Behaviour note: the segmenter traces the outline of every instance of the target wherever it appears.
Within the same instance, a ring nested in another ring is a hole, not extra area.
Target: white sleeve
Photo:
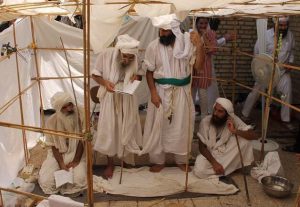
[[[254,55],[259,54],[259,50],[258,41],[256,41],[254,49]]]
[[[103,53],[100,53],[97,57],[93,70],[92,69],[91,74],[98,76],[102,76],[103,74],[103,65],[104,67],[103,63],[104,65],[103,59],[104,61]]]
[[[226,40],[225,37],[222,37],[218,39],[217,42],[217,46],[220,46],[218,47],[223,46],[226,44]]]
[[[151,42],[147,48],[145,53],[144,64],[144,69],[150,71],[154,71],[155,69],[156,64],[155,63],[155,45],[154,43],[156,42]]]

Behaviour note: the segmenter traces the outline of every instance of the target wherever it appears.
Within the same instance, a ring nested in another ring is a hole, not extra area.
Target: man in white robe
[[[46,160],[42,164],[39,174],[39,184],[45,194],[54,194],[59,192],[62,194],[72,194],[79,193],[86,188],[86,159],[84,155],[84,146],[82,141],[75,139],[62,137],[54,135],[46,135],[46,143],[52,147],[48,151]],[[57,92],[51,99],[51,104],[56,111],[47,121],[46,128],[59,131],[64,131],[74,133],[79,133],[84,125],[84,109],[75,107],[74,101],[69,94],[62,92]],[[59,170],[73,171],[73,184],[68,183],[56,188],[54,173]]]
[[[289,29],[289,17],[279,17],[279,37],[282,36],[281,42],[281,46],[280,51],[278,55],[278,62],[286,64],[292,64],[294,61],[294,55],[293,50],[295,46],[295,42],[294,37],[292,33]],[[292,84],[290,74],[288,70],[282,67],[280,71],[280,79],[276,87],[277,91],[281,94],[281,99],[287,103],[291,103],[292,97]],[[263,86],[256,82],[253,89],[249,94],[246,100],[242,111],[243,119],[247,120],[254,105],[257,101],[260,95],[257,90],[265,91],[266,90]],[[272,56],[274,51],[274,28],[272,28],[266,31],[266,53]],[[281,110],[281,119],[284,124],[290,129],[294,128],[290,123],[289,125],[290,119],[290,107],[282,105]],[[254,50],[254,54],[260,54],[258,42],[257,40]]]
[[[141,80],[142,70],[138,70],[138,60],[137,58],[139,42],[126,34],[118,36],[118,40],[115,48],[108,48],[99,54],[97,58],[94,70],[92,72],[92,77],[100,86],[97,96],[98,96],[100,103],[99,119],[98,123],[97,132],[94,136],[95,141],[94,146],[94,150],[108,156],[108,163],[104,173],[105,178],[109,178],[113,177],[114,165],[113,157],[116,155],[120,158],[126,157],[132,150],[132,143],[136,148],[137,143],[141,142],[142,136],[140,121],[138,110],[138,104],[135,95],[124,94],[115,92],[115,88],[119,84],[123,84],[125,85],[134,80]]]
[[[201,154],[197,156],[194,168],[193,170],[194,174],[200,178],[206,178],[215,175],[220,176],[229,174],[242,167],[235,135],[237,136],[240,144],[243,160],[245,166],[250,165],[254,159],[252,146],[250,140],[258,139],[258,137],[254,131],[239,118],[234,113],[233,105],[230,100],[223,98],[218,98],[214,106],[213,114],[206,117],[201,121],[198,134],[199,140],[199,149]]]
[[[192,48],[191,41],[197,46],[196,51],[202,49],[202,44],[196,43],[192,40],[200,41],[197,38],[198,34],[189,36],[189,33],[181,33],[179,26],[179,22],[174,14],[153,18],[152,21],[153,25],[159,28],[159,38],[151,42],[146,50],[144,62],[147,70],[146,74],[147,80],[151,95],[151,98],[148,103],[148,107],[144,131],[143,141],[148,140],[155,140],[154,148],[149,153],[151,163],[154,164],[150,169],[151,172],[159,172],[164,168],[165,162],[165,154],[168,153],[174,154],[175,161],[178,167],[184,171],[186,167],[186,158],[193,133],[194,121],[194,108],[190,90],[191,72],[190,61],[192,54]],[[203,59],[202,61],[196,56],[195,64],[203,64]]]

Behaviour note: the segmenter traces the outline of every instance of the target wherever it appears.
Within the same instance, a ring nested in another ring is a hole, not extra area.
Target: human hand
[[[73,161],[69,163],[65,166],[69,169],[72,168],[74,168],[80,163],[77,161]]]
[[[115,84],[114,84],[111,82],[107,80],[106,79],[104,85],[106,89],[108,92],[112,92],[113,94],[114,90]]]
[[[70,169],[64,164],[66,163],[60,163],[59,165],[61,170],[69,171],[68,170]]]
[[[156,91],[155,93],[151,94],[151,102],[157,107],[155,108],[159,108],[159,107],[161,103],[162,102],[160,97],[157,93]]]
[[[225,173],[225,171],[222,165],[216,161],[212,163],[212,166],[214,170],[217,175],[224,175]]]
[[[236,130],[237,131],[234,125],[234,122],[232,118],[230,117],[228,117],[227,124],[227,126],[229,130],[232,134],[236,134]]]
[[[130,80],[131,80],[132,83],[135,79],[136,80],[141,81],[141,76],[137,75],[133,75]]]
[[[225,34],[224,37],[226,41],[230,41],[235,40],[237,39],[237,35],[236,32],[229,32]]]

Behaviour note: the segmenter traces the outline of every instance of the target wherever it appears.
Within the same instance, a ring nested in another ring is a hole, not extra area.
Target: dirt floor
[[[285,174],[285,177],[291,181],[294,185],[292,195],[283,199],[279,199],[270,197],[264,193],[261,185],[248,174],[247,178],[251,203],[253,207],[264,207],[268,206],[273,207],[297,207],[296,200],[300,182],[300,160],[297,159],[295,154],[282,151],[281,147],[295,142],[296,131],[292,131],[283,126],[276,116],[277,116],[275,112],[271,117],[269,128],[268,137],[271,138],[280,144],[280,148],[278,150]],[[95,200],[95,206],[98,207],[147,207],[153,206],[156,207],[190,207],[188,206],[197,207],[205,206],[214,207],[225,207],[229,206],[234,207],[243,207],[247,206],[243,177],[240,171],[237,171],[230,176],[238,186],[240,190],[236,195],[224,196],[216,196],[193,198],[188,198],[182,199],[180,198],[168,200],[164,198],[149,201],[105,201]],[[45,158],[47,149],[44,149],[39,145],[31,150],[31,158],[30,163],[33,163],[38,169]],[[260,134],[260,111],[256,109],[251,116],[254,122],[257,126],[255,130]],[[193,156],[196,156],[198,152],[197,150],[196,139],[193,149]],[[147,156],[140,158],[139,163],[148,163]],[[259,159],[260,152],[254,151],[256,160]],[[293,122],[297,127],[298,121],[294,120]],[[196,129],[198,124],[197,120],[195,127]],[[236,111],[240,111],[238,107]]]

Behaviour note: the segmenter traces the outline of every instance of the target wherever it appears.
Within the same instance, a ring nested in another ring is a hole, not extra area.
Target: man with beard
[[[179,26],[180,23],[174,14],[152,18],[152,22],[154,26],[159,28],[159,38],[151,42],[146,50],[144,63],[147,70],[146,75],[148,86],[150,90],[151,98],[148,103],[148,108],[144,131],[144,142],[151,140],[153,147],[149,152],[150,162],[154,164],[150,169],[151,172],[159,172],[165,167],[165,154],[168,153],[174,154],[176,164],[181,170],[185,171],[186,165],[185,166],[188,146],[191,140],[194,122],[194,109],[190,92],[191,68],[195,63],[190,62],[192,51],[191,39],[196,48],[196,53],[203,50],[202,44],[195,44],[199,40],[198,35],[191,34],[181,32]],[[199,64],[203,64],[203,56],[196,56],[195,65]]]
[[[280,17],[279,20],[279,35],[278,33],[279,40],[281,46],[280,51],[278,55],[278,62],[285,64],[290,64],[294,62],[294,56],[293,51],[295,44],[294,38],[292,33],[289,29],[289,17]],[[284,101],[290,104],[292,96],[292,86],[290,74],[288,70],[282,67],[280,71],[280,79],[276,87],[277,91],[282,95]],[[248,120],[249,115],[254,105],[258,99],[259,95],[258,90],[264,91],[266,89],[258,83],[255,83],[253,90],[249,94],[245,102],[242,112],[243,117],[242,118],[244,121]],[[266,53],[271,56],[273,55],[274,47],[274,28],[272,28],[267,31],[266,36]],[[282,105],[281,110],[281,119],[285,126],[292,130],[293,127],[290,123],[289,125],[290,119],[290,109],[288,106]],[[254,50],[254,54],[260,54],[258,42],[257,40]]]
[[[109,178],[113,177],[114,165],[113,157],[116,155],[120,158],[126,157],[125,161],[128,163],[127,159],[130,152],[137,148],[138,143],[141,143],[142,135],[138,110],[138,104],[135,95],[130,95],[118,93],[115,92],[116,85],[122,83],[124,86],[134,80],[141,80],[142,71],[138,69],[138,58],[137,60],[139,42],[126,34],[118,36],[117,43],[115,48],[108,48],[99,54],[96,61],[94,70],[92,72],[92,77],[100,86],[97,96],[100,102],[99,120],[98,122],[97,131],[94,135],[95,140],[94,149],[102,154],[107,155],[108,163],[104,173],[104,178]]]
[[[199,149],[201,154],[197,156],[196,162],[193,170],[195,175],[200,178],[206,178],[215,175],[220,176],[227,175],[233,172],[237,169],[242,168],[235,136],[237,135],[241,149],[244,163],[245,166],[250,165],[254,159],[252,146],[250,140],[258,139],[258,137],[254,131],[239,118],[235,115],[233,106],[230,100],[223,98],[218,98],[214,106],[213,114],[206,117],[201,121],[198,134],[199,140]]]
[[[76,194],[86,188],[86,160],[84,154],[84,147],[83,142],[76,139],[67,138],[55,135],[46,135],[46,143],[52,147],[48,151],[47,159],[42,164],[39,174],[39,184],[45,194],[54,194],[59,192],[62,194]],[[84,126],[84,112],[81,107],[77,109],[74,105],[74,101],[69,94],[62,92],[57,92],[51,99],[51,104],[56,111],[47,121],[46,128],[59,131],[64,131],[74,133],[78,133],[82,131],[82,126]],[[65,184],[58,188],[56,188],[54,173],[59,170],[73,171],[73,184]]]

